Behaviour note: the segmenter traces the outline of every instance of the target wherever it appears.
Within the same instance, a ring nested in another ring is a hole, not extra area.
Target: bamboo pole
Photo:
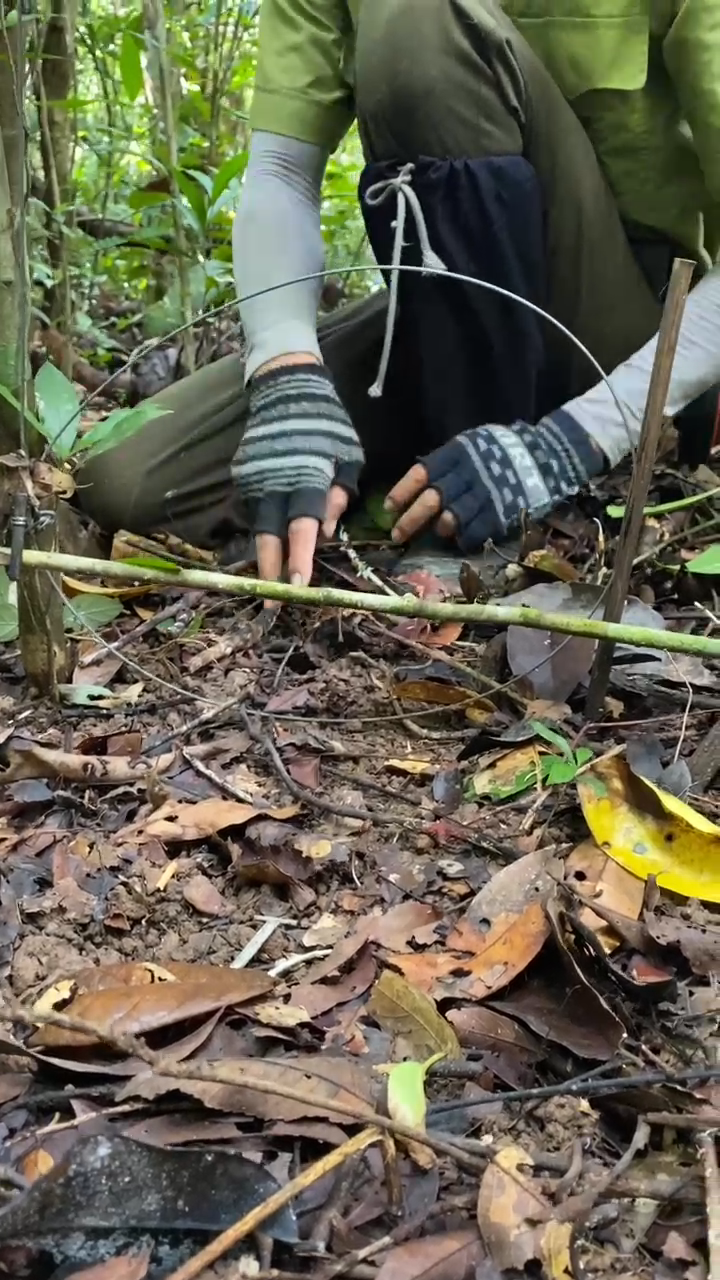
[[[618,623],[622,616],[638,546],[663,423],[674,359],[686,300],[695,265],[691,260],[675,258],[659,331],[638,447],[632,474],[630,489],[619,536],[603,618],[604,623]],[[602,712],[613,660],[615,642],[608,638],[599,644],[593,664],[586,703],[586,718],[594,722]]]
[[[127,584],[144,584],[157,587],[167,586],[218,591],[227,594],[313,607],[329,607],[389,616],[419,618],[437,622],[456,621],[501,627],[513,625],[622,643],[633,647],[648,647],[668,652],[687,653],[705,657],[720,657],[720,639],[603,621],[599,619],[549,613],[525,606],[448,603],[420,599],[413,595],[389,596],[329,588],[302,587],[199,569],[181,569],[175,572],[59,553],[25,550],[22,563],[28,568],[101,578]],[[7,563],[10,551],[0,547],[0,564]]]

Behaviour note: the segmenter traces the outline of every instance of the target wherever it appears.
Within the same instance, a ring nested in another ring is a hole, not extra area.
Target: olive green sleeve
[[[683,115],[691,131],[695,148],[703,173],[708,195],[708,210],[720,205],[720,3],[716,0],[679,0],[675,19],[664,42],[665,63],[674,83]]]
[[[350,126],[354,116],[353,95],[349,75],[352,47],[352,28],[347,0],[263,0],[260,13],[259,46],[254,94],[250,117],[251,128],[290,137],[333,152]]]

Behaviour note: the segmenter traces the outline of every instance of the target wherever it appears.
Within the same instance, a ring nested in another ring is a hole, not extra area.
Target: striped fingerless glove
[[[249,387],[249,406],[247,426],[231,466],[233,481],[240,499],[241,510],[254,533],[269,533],[285,538],[289,522],[301,516],[324,520],[328,489],[336,483],[354,495],[365,457],[357,434],[335,390],[328,369],[315,363],[281,366],[252,378]]]
[[[605,458],[597,444],[570,414],[561,409],[545,417],[535,427],[521,422],[510,427],[486,426],[467,430],[420,460],[428,473],[428,486],[438,490],[443,508],[454,515],[457,528],[456,539],[463,552],[479,550],[488,539],[500,540],[520,524],[523,514],[538,517],[547,513],[605,469]]]

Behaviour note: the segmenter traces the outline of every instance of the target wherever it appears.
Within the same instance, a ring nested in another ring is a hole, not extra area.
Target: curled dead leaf
[[[64,991],[60,1002],[63,1014],[89,1024],[97,1031],[96,1035],[68,1030],[49,1024],[41,1026],[28,1041],[30,1048],[84,1048],[102,1042],[102,1037],[125,1034],[140,1035],[208,1014],[218,1009],[249,1002],[266,993],[273,985],[273,979],[260,971],[223,969],[209,965],[177,965],[174,977],[164,978],[152,974],[149,966],[108,966],[109,972],[94,970],[76,976],[76,992],[68,1003]],[[130,982],[120,982],[124,970]],[[102,985],[114,980],[118,985]],[[47,992],[43,998],[47,1008]],[[98,975],[94,986],[93,975]]]
[[[137,1075],[121,1089],[118,1098],[139,1097],[149,1100],[177,1090],[197,1099],[210,1109],[244,1113],[260,1119],[292,1121],[315,1116],[341,1123],[342,1119],[328,1104],[334,1101],[353,1109],[362,1117],[373,1113],[380,1086],[368,1064],[328,1055],[305,1054],[293,1057],[253,1059],[227,1059],[213,1065],[224,1083],[163,1078],[149,1072]],[[287,1099],[271,1092],[262,1092],[243,1082],[260,1077],[266,1086],[279,1085],[300,1091],[303,1100]]]

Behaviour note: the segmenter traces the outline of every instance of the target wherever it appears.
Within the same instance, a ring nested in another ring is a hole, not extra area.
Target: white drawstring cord
[[[379,205],[394,193],[396,197],[396,216],[394,224],[394,238],[391,258],[388,306],[383,344],[376,380],[367,392],[370,397],[379,398],[383,392],[396,324],[399,280],[408,206],[413,216],[421,251],[422,272],[447,272],[447,266],[431,247],[426,223],[419,197],[412,187],[413,163],[406,163],[396,177],[385,179],[370,186],[365,194],[365,202],[371,206]]]

